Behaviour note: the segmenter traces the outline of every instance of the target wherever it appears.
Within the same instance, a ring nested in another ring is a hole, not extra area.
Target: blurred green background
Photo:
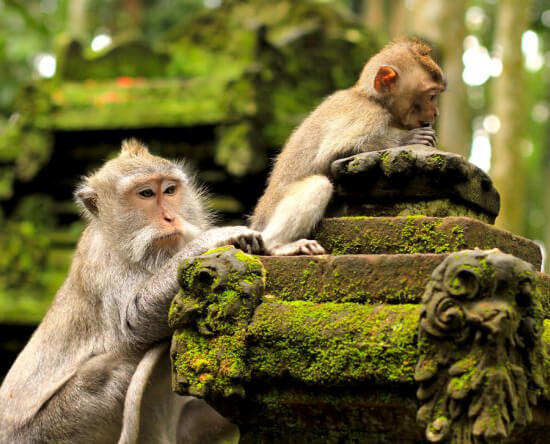
[[[422,37],[432,44],[448,79],[448,91],[443,95],[438,124],[439,148],[465,155],[491,175],[502,196],[502,210],[496,224],[537,241],[543,247],[550,244],[550,156],[548,152],[550,105],[550,0],[390,0],[27,0],[0,0],[0,349],[2,374],[41,318],[67,272],[73,249],[83,226],[71,197],[78,178],[116,153],[123,138],[137,137],[162,156],[187,159],[211,192],[211,203],[223,223],[243,223],[263,190],[271,161],[292,130],[328,93],[353,85],[364,62],[390,39],[406,35]]]

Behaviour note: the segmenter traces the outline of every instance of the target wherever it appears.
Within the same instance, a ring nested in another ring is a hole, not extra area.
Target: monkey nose
[[[163,220],[168,223],[172,223],[173,222],[175,218],[174,215],[167,211],[163,211],[162,214]]]

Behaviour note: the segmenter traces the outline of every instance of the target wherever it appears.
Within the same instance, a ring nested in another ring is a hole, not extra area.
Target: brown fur
[[[428,89],[438,92],[444,89],[443,75],[439,67],[430,57],[430,47],[416,40],[401,40],[388,45],[370,59],[363,69],[358,81],[353,87],[336,92],[323,101],[302,123],[291,135],[277,159],[268,181],[267,188],[259,201],[251,218],[251,228],[262,231],[267,247],[276,255],[278,248],[308,234],[321,217],[332,192],[330,182],[320,180],[314,182],[318,188],[311,187],[308,194],[302,186],[297,185],[310,176],[320,175],[328,178],[330,165],[334,160],[361,152],[385,149],[411,143],[435,144],[435,136],[431,128],[422,128],[422,121],[432,122],[437,114],[437,108],[419,93]],[[383,65],[398,74],[392,77],[387,91],[376,90],[374,81]],[[310,248],[293,249],[295,253],[323,252],[310,240]],[[329,198],[311,204],[303,199],[319,195]],[[412,106],[418,101],[421,108],[417,115],[412,115]],[[292,213],[287,215],[276,211],[283,207]],[[298,189],[300,199],[292,197]],[[305,208],[309,205],[318,205],[315,209]],[[285,247],[284,251],[292,253],[292,249]],[[300,218],[299,213],[304,213],[308,216]]]

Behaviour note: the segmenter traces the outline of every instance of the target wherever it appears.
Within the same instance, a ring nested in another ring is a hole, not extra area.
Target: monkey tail
[[[160,357],[164,354],[168,347],[167,343],[156,346],[146,352],[141,360],[138,364],[129,384],[125,399],[123,413],[123,423],[121,433],[118,444],[133,444],[137,443],[139,434],[141,403],[146,385]]]

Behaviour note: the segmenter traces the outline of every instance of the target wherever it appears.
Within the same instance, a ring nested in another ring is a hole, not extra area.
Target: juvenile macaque
[[[305,239],[320,220],[333,193],[333,187],[329,179],[330,165],[335,160],[362,152],[386,149],[403,145],[416,144],[435,146],[436,140],[434,131],[431,126],[438,114],[437,102],[439,94],[446,88],[441,68],[430,57],[431,49],[423,43],[413,40],[404,40],[389,44],[367,62],[357,83],[349,89],[338,91],[323,101],[302,123],[292,134],[277,159],[264,194],[259,201],[251,219],[251,228],[261,231],[268,252],[275,255],[312,254],[323,254],[324,250],[316,241]]]
[[[74,195],[89,222],[78,244],[68,277],[55,297],[47,314],[7,375],[0,389],[0,444],[53,443],[176,443],[178,424],[185,399],[171,393],[167,339],[170,334],[167,318],[170,301],[178,289],[176,278],[177,266],[181,259],[201,254],[211,248],[231,244],[251,252],[261,253],[262,247],[261,235],[245,227],[209,229],[210,222],[199,190],[181,165],[150,154],[147,149],[134,140],[123,142],[120,155],[86,178]]]

